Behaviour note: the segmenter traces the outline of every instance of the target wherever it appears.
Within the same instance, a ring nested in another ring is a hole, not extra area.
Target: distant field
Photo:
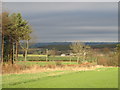
[[[18,63],[16,64],[28,65],[28,66],[33,65],[45,66],[46,65],[56,65],[57,62],[53,61],[48,62],[38,61],[39,62],[35,61],[31,62],[33,61],[25,61],[27,62],[21,61],[19,61],[15,63]],[[73,64],[71,65],[78,64],[77,62],[58,62],[62,65],[66,65]]]
[[[48,55],[40,55],[32,54],[28,54],[27,57],[46,57]],[[19,57],[23,57],[23,54],[18,54]]]
[[[47,55],[38,55],[28,54],[27,56],[27,60],[30,61],[46,61],[46,59]],[[77,58],[76,57],[64,56],[49,56],[48,59],[49,61],[58,60],[64,60],[62,61],[67,60],[67,61],[70,60],[71,57],[71,60],[76,60]],[[23,55],[19,55],[19,60],[24,60],[24,59]]]
[[[68,56],[59,56],[55,55],[57,56],[50,56],[47,58],[49,62],[50,61],[76,61],[77,59],[77,57],[73,56],[72,57]],[[27,57],[27,61],[46,61],[46,55],[40,55],[28,54]],[[17,55],[19,56],[18,60],[20,61],[24,61],[24,58],[22,54]],[[93,57],[90,58],[88,58],[87,61],[94,61],[97,59]],[[81,57],[80,59],[82,60]]]
[[[74,72],[70,71],[57,71],[43,72],[39,73],[23,74],[17,74],[3,75],[3,84],[2,82],[3,88],[117,88],[118,86],[118,73],[117,68],[109,67],[107,68],[101,68],[91,71],[78,71]]]

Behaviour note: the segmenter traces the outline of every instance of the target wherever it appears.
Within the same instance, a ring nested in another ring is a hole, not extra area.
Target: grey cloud
[[[36,16],[33,15],[34,18],[31,18],[30,22],[35,25],[38,26],[36,25],[49,26],[55,26],[53,27],[58,26],[82,26],[80,25],[84,26],[89,25],[95,26],[95,25],[99,26],[97,25],[102,26],[106,26],[117,25],[118,22],[117,21],[118,17],[117,19],[117,12],[96,12],[98,11],[94,12],[86,12],[75,11],[71,12],[62,12],[62,13],[60,12],[56,14],[57,13],[47,13],[47,15],[45,14],[41,15],[41,14],[34,15]],[[51,22],[52,20],[52,24]]]
[[[116,41],[118,41],[117,37],[115,35],[112,34],[112,35],[109,35],[109,37],[106,37],[106,36],[101,36],[101,35],[91,35],[89,36],[89,35],[82,35],[82,36],[81,35],[74,35],[72,34],[73,35],[67,36],[67,35],[63,36],[61,35],[59,36],[58,34],[57,36],[53,36],[51,37],[51,36],[47,36],[42,39],[39,38],[38,41],[45,42],[48,41],[51,42],[51,40],[49,38],[52,38],[53,43],[54,41],[58,41],[59,42],[59,41],[76,41],[76,40],[80,40],[80,41],[115,41],[116,38]],[[111,38],[112,36],[113,38]],[[47,37],[47,38],[46,37]],[[45,38],[46,38],[46,39]]]
[[[111,2],[103,2],[99,3],[99,2],[94,3],[88,2],[89,3],[80,2],[82,3],[74,2],[70,3],[72,2],[38,2],[40,3],[36,2],[26,2],[28,3],[24,2],[18,2],[14,3],[16,2],[12,3],[13,2],[9,3],[11,2],[7,3],[6,2],[2,4],[5,6],[3,7],[11,9],[12,11],[19,12],[23,11],[24,12],[26,11],[27,13],[31,13],[31,8],[32,10],[32,12],[36,13],[41,12],[53,12],[68,11],[72,11],[76,10],[85,11],[111,11],[115,10],[116,7],[117,9],[117,3],[115,2],[109,3]]]
[[[21,12],[24,18],[28,20],[32,26],[34,31],[33,36],[35,36],[39,39],[37,39],[38,42],[43,41],[41,42],[54,41],[65,41],[63,40],[70,41],[79,40],[89,41],[93,40],[94,41],[117,41],[117,37],[118,11],[117,12],[118,8],[117,3],[64,3],[26,3],[22,2],[24,3],[5,3],[3,4],[3,8],[7,8],[11,11],[9,12]]]

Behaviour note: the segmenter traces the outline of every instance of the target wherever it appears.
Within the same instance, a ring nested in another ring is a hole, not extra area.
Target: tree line
[[[20,41],[22,40],[26,41],[26,46],[27,47],[23,48],[25,52],[26,56],[25,54],[26,57],[27,53],[28,41],[31,39],[30,34],[32,33],[32,29],[27,20],[23,19],[22,15],[20,14],[22,13],[13,13],[11,14],[7,12],[3,12],[0,17],[0,18],[2,21],[0,23],[0,32],[2,36],[2,40],[1,45],[2,49],[0,50],[2,51],[1,54],[2,54],[1,57],[1,63],[6,62],[12,62],[10,63],[14,64],[14,61],[18,59],[18,50],[19,50],[18,46],[20,45]]]

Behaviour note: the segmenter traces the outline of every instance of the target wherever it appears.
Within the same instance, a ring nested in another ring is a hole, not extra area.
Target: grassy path
[[[14,75],[16,74],[8,75],[4,75],[3,78],[3,88],[117,88],[118,86],[118,73],[117,68],[100,68],[102,69],[97,69],[93,71],[87,71],[71,72],[60,71],[48,72],[32,74],[26,74]]]

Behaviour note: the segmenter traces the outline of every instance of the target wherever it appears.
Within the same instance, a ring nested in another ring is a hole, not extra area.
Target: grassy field
[[[95,70],[91,71],[58,71],[42,72],[38,73],[24,74],[15,74],[3,75],[3,84],[2,82],[3,88],[117,88],[118,86],[118,69],[114,67],[109,67],[107,68],[99,68]]]
[[[33,56],[35,55],[31,56],[32,55],[28,56],[30,55],[27,56],[27,61],[46,61],[46,56],[37,55]],[[70,61],[70,57],[68,56],[49,56],[48,59],[50,61],[57,60]],[[19,57],[19,61],[23,61],[24,59],[24,57],[20,56]],[[72,62],[73,60],[77,60],[77,58],[75,57],[71,57]]]
[[[50,61],[76,61],[77,59],[77,57],[73,56],[59,56],[55,55],[57,56],[50,56],[47,58],[49,62]],[[38,55],[28,54],[27,57],[27,61],[46,61],[46,55]],[[19,61],[24,61],[24,58],[22,54],[19,54],[18,62]],[[90,61],[95,61],[96,59],[97,58],[90,57],[88,58],[86,58],[86,60],[92,62]],[[79,59],[82,60],[82,58]]]
[[[30,66],[35,65],[43,66],[48,65],[56,65],[57,62],[55,61],[44,62],[42,61],[25,61],[27,62],[21,61],[17,61],[19,62],[15,62],[18,64]],[[59,64],[64,65],[75,65],[79,63],[75,62],[71,62],[67,61],[69,62],[58,62]]]

